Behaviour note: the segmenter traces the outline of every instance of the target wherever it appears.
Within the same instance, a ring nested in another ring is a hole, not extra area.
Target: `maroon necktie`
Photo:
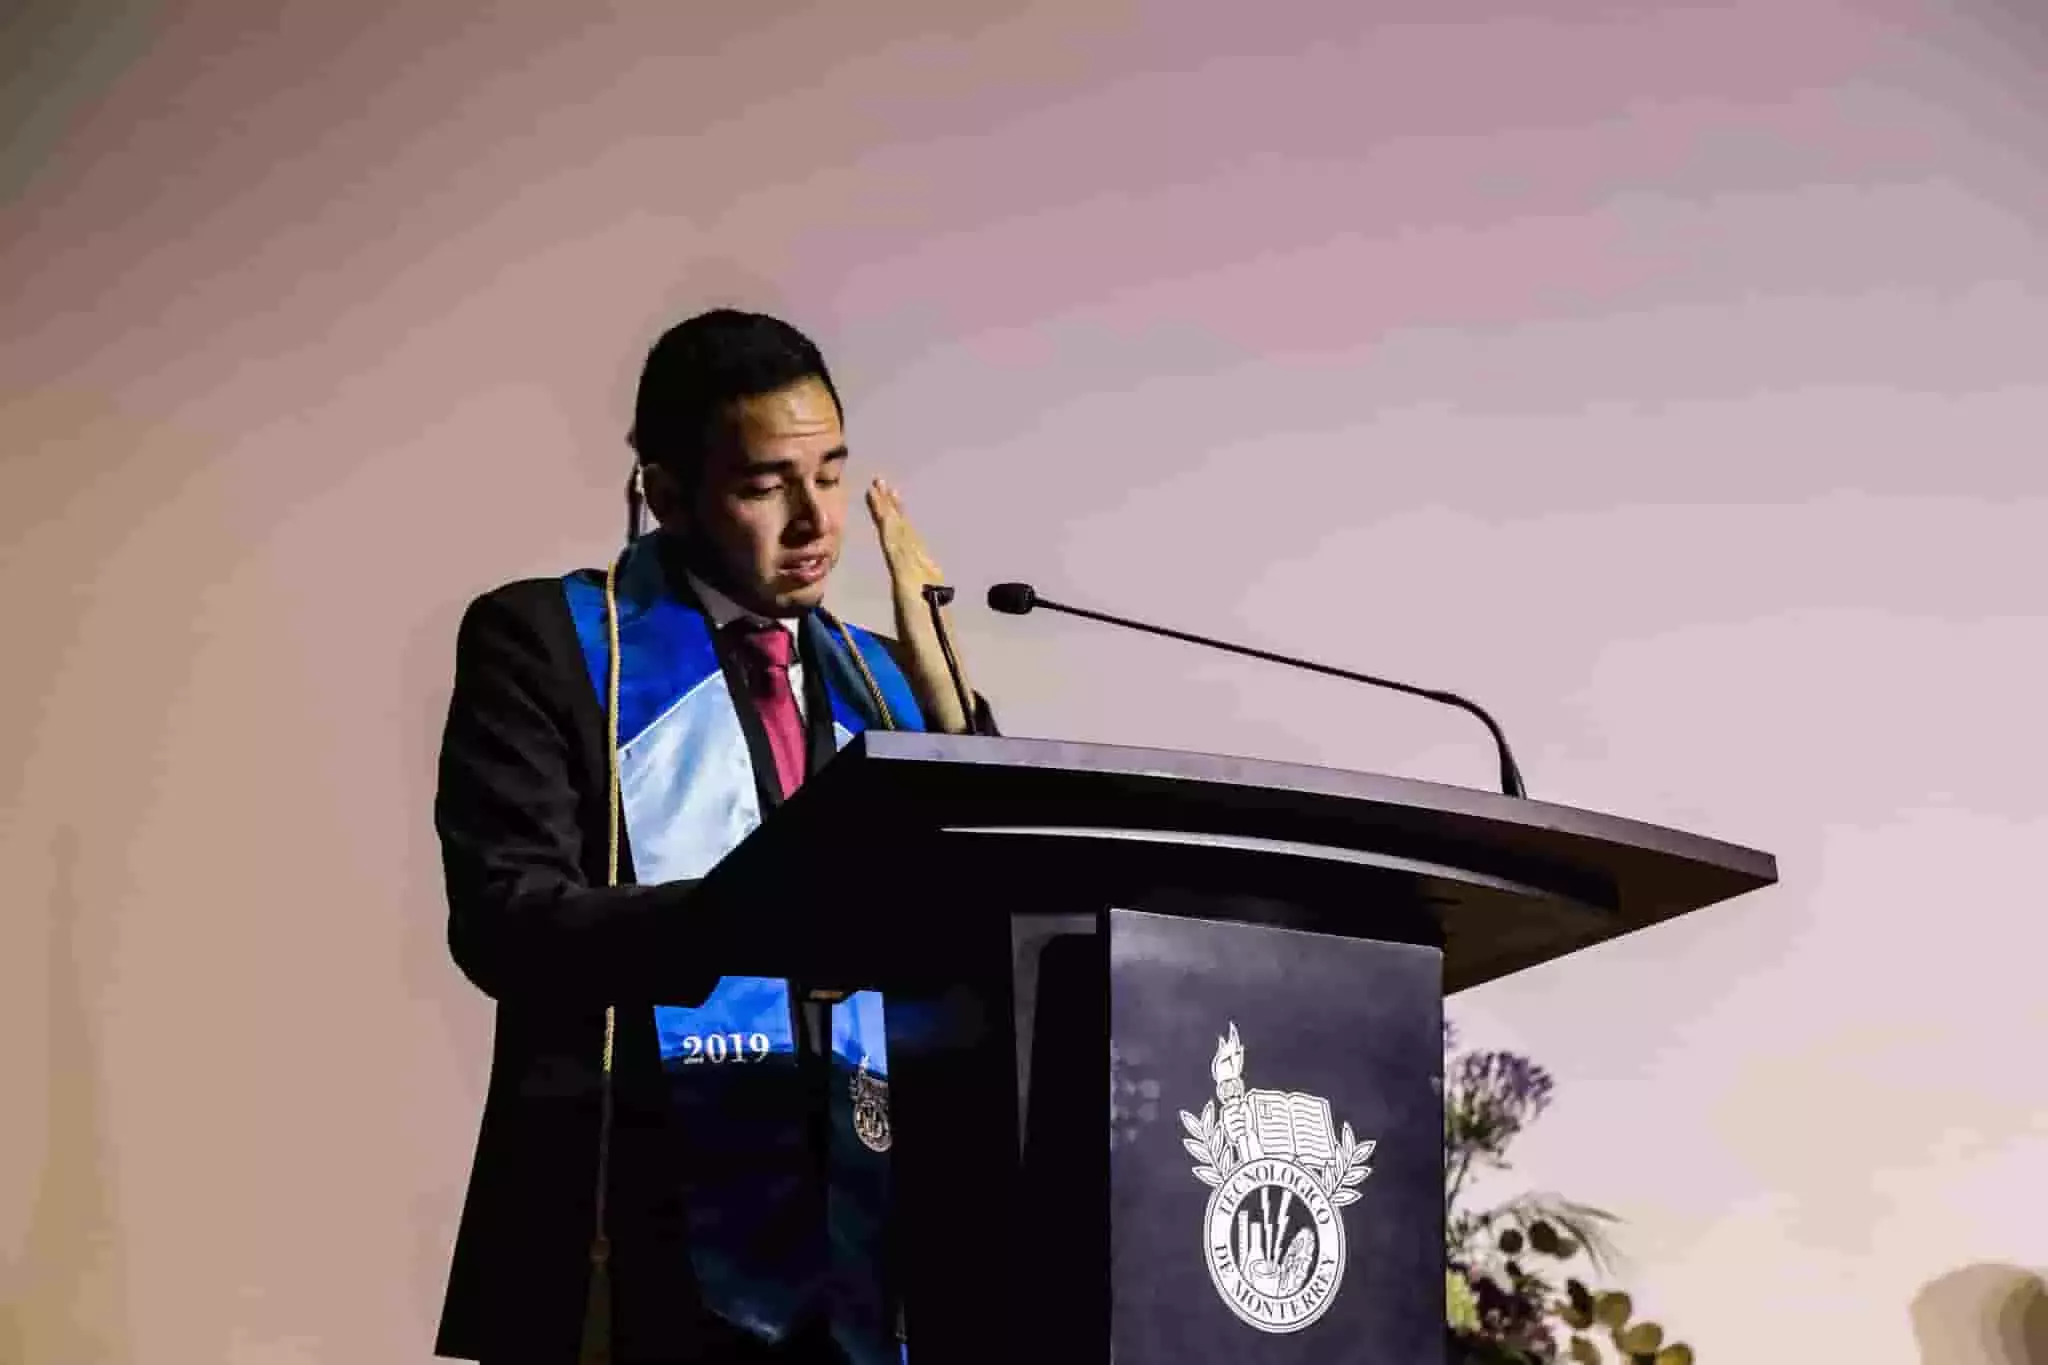
[[[793,632],[774,622],[742,619],[732,626],[739,645],[742,670],[750,699],[766,731],[783,796],[788,797],[803,781],[805,766],[805,730],[789,676],[795,642]]]

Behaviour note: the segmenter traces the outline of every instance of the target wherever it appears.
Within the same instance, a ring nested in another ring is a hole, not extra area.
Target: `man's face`
[[[701,480],[677,526],[721,588],[750,610],[788,617],[819,604],[840,552],[846,505],[843,471],[847,455],[841,419],[828,387],[812,377],[778,391],[743,400],[733,409],[729,439],[717,441],[706,460]],[[649,505],[664,525],[676,525],[684,494],[660,469],[649,469]]]

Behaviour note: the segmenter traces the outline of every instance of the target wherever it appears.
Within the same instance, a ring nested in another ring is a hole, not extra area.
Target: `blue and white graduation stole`
[[[628,552],[617,579],[619,670],[618,761],[621,808],[638,884],[701,878],[760,824],[762,815],[756,777],[737,706],[720,666],[707,617],[669,592],[654,537],[642,537]],[[657,1006],[654,1021],[665,1068],[745,1066],[792,1056],[796,1044],[789,982],[779,978],[727,976],[697,1007]],[[875,723],[864,677],[871,677],[896,728],[922,730],[925,723],[908,682],[876,636],[849,624],[845,627],[862,656],[856,663],[835,633],[814,622],[806,627],[830,700],[836,748]],[[864,990],[834,1004],[831,1013],[831,1049],[861,1077],[886,1080],[887,1056],[881,996]],[[579,573],[563,580],[582,653],[602,705],[609,690],[609,647],[603,584]]]

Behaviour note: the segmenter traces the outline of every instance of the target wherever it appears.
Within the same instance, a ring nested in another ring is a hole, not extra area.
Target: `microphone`
[[[979,728],[976,707],[966,686],[941,608],[953,600],[956,591],[949,585],[928,584],[922,590],[956,695],[961,705],[968,734],[979,734]]]
[[[1466,711],[1481,721],[1491,733],[1498,753],[1501,790],[1511,797],[1526,798],[1526,790],[1506,737],[1494,718],[1476,703],[1454,693],[1422,687],[1118,617],[1049,600],[1038,595],[1032,585],[1021,583],[1000,583],[988,589],[987,606],[1000,613],[1023,616],[1038,607],[1062,613],[1415,696]]]

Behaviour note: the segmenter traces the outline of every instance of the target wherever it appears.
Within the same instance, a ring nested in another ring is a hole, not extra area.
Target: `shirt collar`
[[[685,571],[688,584],[700,603],[715,630],[722,631],[739,621],[770,622],[796,634],[800,618],[769,618],[747,609],[694,573]]]

